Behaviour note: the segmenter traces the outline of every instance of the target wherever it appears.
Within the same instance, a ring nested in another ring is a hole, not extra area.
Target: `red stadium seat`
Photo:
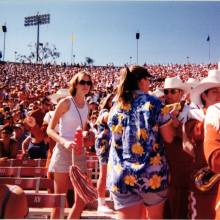
[[[58,207],[61,208],[60,219],[64,219],[64,211],[66,199],[66,195],[64,194],[34,194],[26,193],[29,208],[37,208],[37,212],[33,212],[33,209],[29,215],[35,213],[36,216],[36,214],[39,216],[45,215],[45,213],[42,208],[54,208]],[[28,216],[29,218],[33,218],[33,216]]]
[[[96,184],[99,176],[99,163],[97,159],[97,158],[95,159],[90,159],[88,160],[87,158],[87,167],[89,172],[90,170],[89,175],[91,177],[93,184]]]
[[[5,177],[38,177],[46,177],[47,175],[47,168],[45,167],[0,167],[0,176]]]
[[[45,178],[37,177],[31,178],[13,177],[0,177],[0,184],[4,184],[17,185],[21,187],[22,189],[27,190],[35,190],[35,193],[38,193],[40,189],[41,190],[46,190],[48,189],[53,190],[54,184],[53,185],[53,180]]]
[[[7,166],[9,167],[14,166],[20,166],[37,167],[44,167],[46,164],[46,159],[29,159],[25,160],[19,159],[8,159],[6,160],[2,162],[1,161],[0,167]]]

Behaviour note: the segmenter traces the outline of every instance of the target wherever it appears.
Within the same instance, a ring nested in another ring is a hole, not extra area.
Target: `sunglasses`
[[[175,94],[180,90],[176,89],[164,89],[164,94],[167,95],[170,93],[173,94]]]
[[[88,86],[92,86],[92,83],[89,79],[88,81],[84,80],[80,80],[79,83],[81,85],[86,85],[87,83]]]

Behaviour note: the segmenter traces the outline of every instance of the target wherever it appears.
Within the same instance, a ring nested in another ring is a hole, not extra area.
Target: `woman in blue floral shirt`
[[[114,97],[114,95],[112,94],[108,94],[102,101],[100,105],[101,110],[100,111],[98,118],[96,122],[98,129],[95,144],[96,153],[99,159],[99,170],[100,168],[99,177],[97,182],[98,202],[98,207],[97,211],[103,213],[111,213],[114,211],[106,205],[105,199],[106,191],[106,186],[107,166],[110,146],[109,143],[110,137],[110,133],[109,128],[107,124],[109,112],[112,106],[112,101]]]
[[[108,166],[108,185],[113,197],[115,209],[118,210],[120,220],[121,219],[159,218],[163,218],[163,209],[164,203],[167,197],[168,179],[168,165],[164,153],[163,139],[168,142],[172,141],[174,135],[174,131],[169,119],[169,114],[164,117],[163,112],[162,105],[159,99],[148,94],[150,81],[148,80],[151,76],[145,68],[140,66],[133,66],[121,69],[121,75],[120,84],[118,88],[116,103],[110,112],[108,122],[111,132],[111,145]]]

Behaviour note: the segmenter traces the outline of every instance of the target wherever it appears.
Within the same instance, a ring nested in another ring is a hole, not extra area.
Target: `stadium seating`
[[[30,167],[45,167],[46,163],[46,159],[28,159],[24,160],[18,159],[8,159],[6,160],[1,162],[0,167],[7,166],[7,167],[16,166],[21,166],[25,167],[23,166]]]
[[[0,177],[46,177],[47,175],[47,168],[45,167],[0,167]]]

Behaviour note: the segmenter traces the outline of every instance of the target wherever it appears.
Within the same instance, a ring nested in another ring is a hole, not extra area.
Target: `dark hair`
[[[111,107],[108,106],[108,103],[111,98],[113,98],[114,94],[111,93],[109,94],[105,97],[103,98],[100,104],[100,109],[106,109],[110,110]]]
[[[133,93],[134,91],[139,89],[138,84],[139,81],[144,78],[150,78],[152,77],[146,68],[136,65],[132,65],[130,68],[126,67],[120,70],[121,77],[120,80],[120,84],[118,88],[117,93],[118,99],[125,103],[128,103],[132,101],[133,99]]]
[[[89,73],[85,71],[81,71],[79,72],[75,75],[72,78],[69,83],[69,93],[73,96],[77,95],[76,94],[76,87],[78,83],[83,76],[88,76],[91,82],[92,82],[91,77]],[[92,87],[91,85],[90,90],[91,92]]]

